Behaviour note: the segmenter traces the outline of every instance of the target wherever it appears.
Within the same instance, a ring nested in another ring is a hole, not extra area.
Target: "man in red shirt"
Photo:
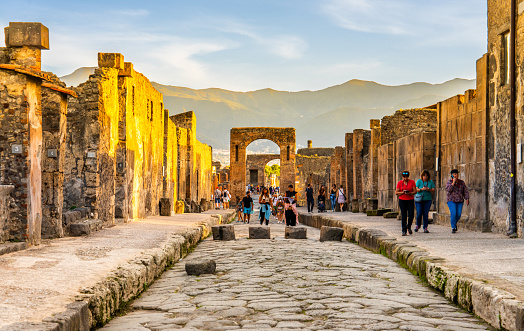
[[[399,206],[401,211],[402,223],[402,236],[406,236],[407,233],[412,234],[411,226],[414,218],[414,196],[416,192],[416,184],[414,180],[409,179],[409,172],[405,170],[402,174],[402,180],[397,183],[396,194],[399,198]]]

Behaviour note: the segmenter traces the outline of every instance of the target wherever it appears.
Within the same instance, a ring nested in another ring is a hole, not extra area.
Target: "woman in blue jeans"
[[[337,193],[336,184],[333,184],[333,185],[332,189],[330,193],[330,197],[331,207],[333,212],[335,211],[336,201],[336,195]]]
[[[421,174],[421,178],[417,180],[416,185],[417,194],[421,197],[421,201],[417,201],[417,196],[415,198],[415,203],[417,214],[416,226],[414,230],[416,233],[420,228],[423,219],[423,229],[424,233],[429,233],[428,228],[428,216],[432,203],[432,195],[435,190],[435,186],[434,182],[430,178],[430,174],[428,170],[423,170]]]
[[[452,230],[452,234],[457,232],[457,224],[461,216],[464,200],[468,206],[469,204],[469,192],[465,183],[465,182],[459,179],[459,172],[457,169],[451,170],[451,179],[447,183],[446,187],[447,195],[447,202],[450,212],[450,221]]]

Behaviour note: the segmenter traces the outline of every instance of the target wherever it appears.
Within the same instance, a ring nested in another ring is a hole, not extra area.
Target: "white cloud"
[[[130,9],[126,10],[119,11],[116,13],[125,16],[139,17],[140,16],[147,16],[151,13],[147,10],[143,9]]]
[[[339,26],[351,30],[362,32],[390,34],[412,34],[407,23],[404,15],[408,8],[402,2],[391,0],[329,0],[323,7],[324,12],[328,14]]]
[[[271,39],[265,39],[261,41],[264,44],[268,45],[270,52],[283,58],[288,59],[296,59],[302,57],[304,52],[307,50],[308,46],[306,42],[302,39],[298,37],[294,36],[282,36],[277,38]]]

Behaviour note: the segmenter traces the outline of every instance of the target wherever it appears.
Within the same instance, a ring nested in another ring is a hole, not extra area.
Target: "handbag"
[[[416,195],[415,193],[414,200],[416,202],[422,202],[422,198],[423,198],[422,194],[418,193]]]

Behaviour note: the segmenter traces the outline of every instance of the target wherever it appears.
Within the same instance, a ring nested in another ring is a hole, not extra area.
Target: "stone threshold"
[[[433,288],[439,291],[451,302],[456,304],[465,310],[476,315],[497,329],[512,330],[524,330],[524,303],[514,295],[508,292],[463,275],[459,272],[453,271],[443,265],[444,259],[436,256],[431,256],[427,250],[418,247],[414,243],[398,240],[377,229],[366,229],[350,223],[351,222],[333,219],[328,216],[299,213],[299,220],[301,224],[317,228],[324,226],[344,228],[344,238],[376,253],[382,254],[397,262],[415,275],[426,281]]]
[[[100,327],[107,323],[122,309],[127,306],[129,302],[135,299],[143,292],[168,268],[190,253],[200,241],[210,236],[212,226],[219,224],[229,223],[234,219],[236,212],[232,211],[224,215],[211,214],[208,220],[197,223],[193,228],[188,229],[181,233],[173,234],[166,244],[160,247],[143,254],[111,271],[104,280],[89,288],[83,288],[80,295],[76,297],[76,302],[69,304],[64,312],[46,318],[40,323],[33,323],[27,322],[17,323],[0,328],[0,331],[15,330],[48,331],[57,331],[74,330],[85,331]]]
[[[4,243],[0,243],[0,256],[6,254],[19,251],[24,250],[28,248],[28,244],[25,242],[8,242]]]

